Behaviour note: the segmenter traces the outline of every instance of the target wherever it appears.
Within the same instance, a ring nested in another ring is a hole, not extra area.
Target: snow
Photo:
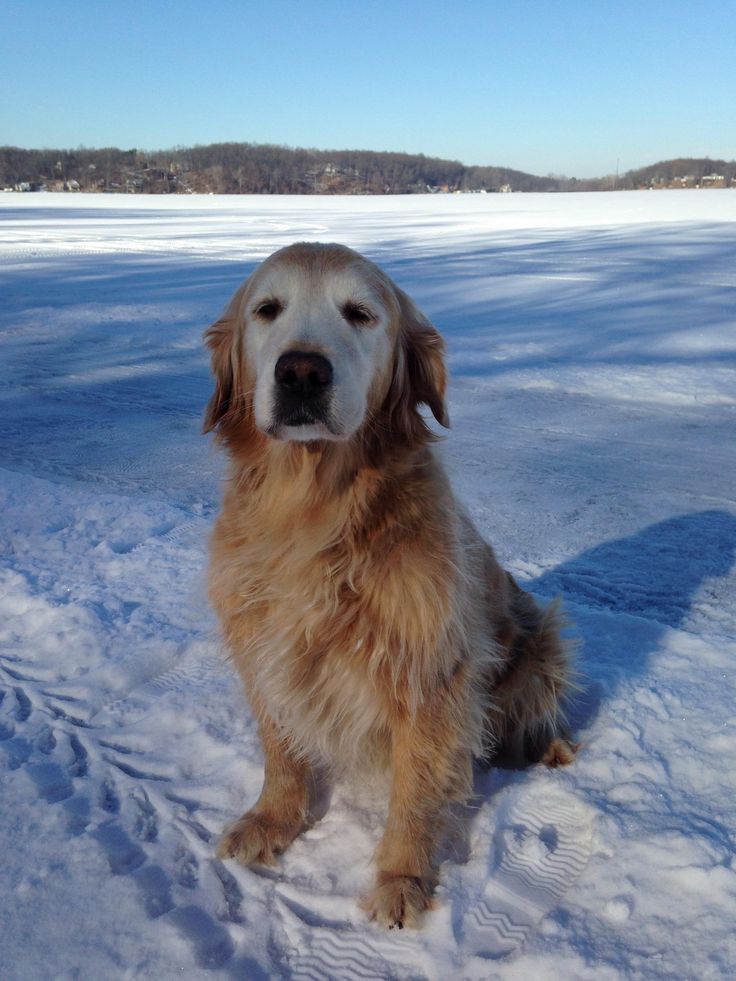
[[[575,195],[490,195],[387,198],[220,198],[0,195],[0,699],[0,915],[3,978],[348,978],[507,979],[724,978],[736,976],[735,768],[736,546],[736,191],[718,190]],[[253,722],[220,646],[205,596],[206,541],[218,503],[223,462],[199,431],[210,382],[200,336],[253,265],[276,248],[300,239],[343,241],[381,263],[442,329],[449,345],[451,434],[441,447],[459,493],[509,569],[542,599],[562,593],[578,640],[585,690],[574,710],[580,757],[568,769],[478,774],[476,801],[461,813],[444,861],[437,905],[421,932],[384,933],[366,921],[355,899],[367,888],[385,809],[375,788],[336,787],[324,818],[294,844],[277,871],[257,873],[214,858],[216,835],[259,794],[261,758]]]

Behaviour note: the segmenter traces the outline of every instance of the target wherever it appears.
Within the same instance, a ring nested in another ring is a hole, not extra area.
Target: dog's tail
[[[488,755],[485,761],[492,765],[517,768],[541,761],[551,766],[563,765],[572,761],[576,748],[571,742],[565,715],[565,703],[578,687],[574,666],[574,645],[563,638],[562,632],[566,624],[559,599],[544,609],[509,576],[510,606],[514,629],[507,660],[500,676],[494,680],[490,691]]]

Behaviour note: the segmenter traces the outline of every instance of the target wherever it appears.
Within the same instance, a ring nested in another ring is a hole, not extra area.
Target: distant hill
[[[280,194],[388,194],[469,191],[479,192],[601,190],[661,186],[705,186],[713,173],[727,184],[736,182],[736,162],[684,159],[659,163],[615,178],[611,176],[581,180],[559,176],[542,177],[503,167],[463,165],[459,162],[415,154],[350,150],[322,150],[249,143],[221,143],[153,152],[113,148],[64,150],[0,147],[0,188],[153,193]]]
[[[652,165],[627,172],[619,181],[619,186],[629,188],[668,186],[732,186],[736,180],[736,161],[715,160],[708,158],[678,158],[672,160],[662,161]]]

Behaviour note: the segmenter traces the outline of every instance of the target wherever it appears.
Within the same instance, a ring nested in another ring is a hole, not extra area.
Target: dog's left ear
[[[440,334],[404,291],[395,286],[402,317],[400,340],[403,350],[407,380],[414,404],[423,403],[429,407],[437,422],[449,429],[450,423],[445,401],[447,382],[447,373],[444,360],[445,343]]]

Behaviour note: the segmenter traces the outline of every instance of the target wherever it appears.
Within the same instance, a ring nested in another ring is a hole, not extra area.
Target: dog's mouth
[[[328,411],[323,406],[302,404],[294,406],[277,406],[273,421],[265,430],[268,436],[283,441],[294,440],[298,441],[329,440],[340,440],[343,435]]]
[[[283,415],[278,418],[276,422],[278,426],[298,427],[299,426],[321,424],[326,424],[326,420],[319,415],[305,408],[302,408]]]

